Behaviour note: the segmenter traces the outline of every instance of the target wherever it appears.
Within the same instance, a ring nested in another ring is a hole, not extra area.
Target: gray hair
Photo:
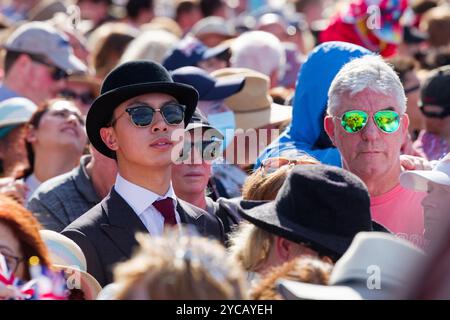
[[[370,55],[367,55],[353,60],[344,65],[332,82],[328,94],[328,106],[327,113],[330,115],[335,115],[341,103],[341,98],[344,94],[348,94],[352,97],[362,91],[368,89],[374,92],[386,95],[391,95],[396,98],[402,114],[406,111],[406,98],[403,87],[399,78],[391,66],[384,61],[380,56]]]
[[[286,57],[285,59],[284,45],[273,35],[264,31],[250,31],[241,35],[233,41],[231,49],[232,53],[230,61],[232,67],[239,68],[248,68],[262,73],[270,77],[273,70],[278,70],[278,75],[281,80],[284,73],[285,63]]]

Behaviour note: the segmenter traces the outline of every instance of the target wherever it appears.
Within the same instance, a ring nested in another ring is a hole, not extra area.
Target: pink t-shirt
[[[423,192],[418,192],[406,189],[399,184],[390,191],[382,195],[371,197],[371,213],[374,220],[387,228],[399,237],[406,239],[410,241],[419,247],[425,248],[426,244],[423,236],[424,228],[423,208],[421,202],[427,193]]]

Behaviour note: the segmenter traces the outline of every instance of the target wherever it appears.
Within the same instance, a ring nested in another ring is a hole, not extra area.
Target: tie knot
[[[175,214],[175,210],[173,200],[170,198],[165,198],[165,199],[154,201],[153,206],[161,213],[164,218],[164,224],[175,225],[177,224]]]

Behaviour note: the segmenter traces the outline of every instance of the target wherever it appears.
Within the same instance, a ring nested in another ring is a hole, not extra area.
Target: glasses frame
[[[51,76],[54,81],[58,81],[69,78],[69,74],[65,71],[57,66],[49,62],[43,57],[39,55],[32,54],[28,54],[28,55],[32,61],[43,65],[46,66],[51,69]]]
[[[178,125],[184,121],[185,117],[186,106],[178,103],[172,102],[171,102],[164,105],[160,108],[155,108],[151,106],[145,105],[139,105],[127,108],[126,108],[124,112],[115,119],[113,119],[110,123],[110,127],[114,126],[119,119],[125,114],[128,113],[130,121],[135,127],[142,128],[146,128],[152,125],[152,124],[154,120],[154,114],[159,111],[161,115],[167,125],[174,126]],[[181,122],[172,124],[168,122],[163,112],[162,113],[163,109],[171,105],[175,105],[181,107],[183,116]],[[140,108],[151,109],[153,112],[152,118],[150,123],[142,126],[137,124],[133,120],[133,112]]]
[[[400,127],[401,123],[401,119],[403,116],[403,114],[399,114],[397,111],[391,110],[380,110],[374,113],[373,113],[371,117],[369,115],[366,111],[355,109],[354,110],[350,110],[345,112],[340,116],[331,116],[340,120],[340,124],[346,133],[353,134],[355,134],[361,132],[367,125],[368,121],[358,130],[354,132],[350,132],[346,130],[343,124],[343,118],[347,113],[354,112],[361,112],[365,114],[367,118],[367,119],[372,118],[377,128],[382,132],[388,134],[392,134],[396,132],[397,132]],[[394,113],[398,116],[397,117],[398,125],[396,129],[390,132],[388,131],[383,130],[379,125],[375,118],[376,114],[380,112],[388,112],[386,111]]]
[[[12,259],[15,261],[15,265],[14,268],[10,268],[12,267],[8,265],[9,272],[13,274],[15,274],[21,262],[22,262],[26,259],[22,257],[18,257],[7,253],[1,252],[0,253],[4,258],[5,256],[5,262],[7,262],[7,258]]]

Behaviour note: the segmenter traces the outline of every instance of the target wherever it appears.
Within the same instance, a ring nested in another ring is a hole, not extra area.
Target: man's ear
[[[116,136],[113,128],[111,127],[104,127],[100,129],[100,135],[102,139],[102,140],[107,146],[109,148],[114,151],[117,151],[118,147]]]
[[[282,237],[278,236],[276,236],[274,242],[275,245],[277,258],[281,261],[287,261],[289,258],[290,254],[290,250],[291,242],[286,239]]]
[[[336,146],[335,141],[335,125],[333,119],[333,117],[329,115],[326,115],[324,119],[324,129],[327,134],[334,145]]]
[[[404,113],[401,120],[401,124],[402,124],[405,137],[406,137],[409,131],[408,130],[410,122],[408,114]]]

